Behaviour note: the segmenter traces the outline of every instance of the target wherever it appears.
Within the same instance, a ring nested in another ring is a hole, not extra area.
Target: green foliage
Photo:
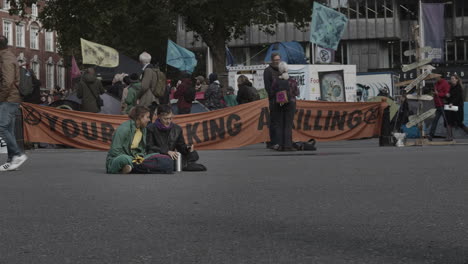
[[[162,0],[141,1],[121,0],[49,0],[46,5],[42,7],[39,16],[43,29],[56,31],[59,37],[58,41],[63,55],[79,55],[81,51],[79,38],[82,38],[115,48],[121,52],[136,59],[143,50],[152,54],[154,62],[165,62],[167,39],[175,37],[176,16],[168,11],[168,0]],[[27,16],[26,8],[37,0],[20,0],[18,6],[12,6],[10,12]]]
[[[135,58],[143,51],[147,51],[155,57],[155,61],[164,62],[166,53],[167,38],[175,39],[176,29],[176,23],[178,15],[184,18],[187,29],[194,31],[196,35],[200,36],[211,49],[213,54],[215,71],[224,72],[225,54],[224,46],[232,39],[242,37],[247,27],[253,24],[259,25],[261,30],[273,34],[277,23],[287,21],[294,22],[299,28],[305,26],[310,20],[313,0],[172,0],[142,0],[138,1],[122,0],[49,0],[40,13],[39,17],[44,29],[57,31],[59,37],[58,41],[63,55],[80,54],[79,37],[95,42],[113,47],[125,54]],[[27,16],[26,8],[38,0],[18,0],[17,2],[10,0],[12,8],[10,12]]]

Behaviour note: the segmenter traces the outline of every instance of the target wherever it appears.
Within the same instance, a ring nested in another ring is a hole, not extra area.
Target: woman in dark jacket
[[[252,102],[260,99],[257,89],[253,87],[251,82],[249,80],[245,75],[240,75],[237,80],[238,86],[237,101],[240,105],[241,104]]]
[[[178,100],[177,104],[178,110],[178,114],[190,114],[192,105],[192,101],[188,102],[185,98],[185,94],[188,93],[189,88],[190,89],[194,89],[192,85],[191,75],[187,72],[183,72],[181,76],[181,83],[177,86],[176,91],[174,94],[174,98]]]
[[[206,99],[205,103],[207,107],[211,110],[215,110],[225,108],[226,106],[225,102],[224,101],[224,96],[218,77],[216,73],[211,73],[209,76],[210,85],[205,93],[205,99]]]
[[[275,134],[276,139],[272,140],[277,144],[272,147],[273,149],[281,151],[294,151],[292,139],[292,133],[294,116],[296,109],[296,97],[299,96],[299,90],[296,81],[288,76],[288,66],[285,62],[281,62],[278,67],[281,75],[274,79],[271,89],[274,102],[272,106],[277,114],[278,121]]]
[[[449,96],[447,101],[449,105],[458,107],[458,111],[445,111],[449,128],[450,129],[449,133],[451,134],[451,127],[459,127],[463,129],[468,134],[468,130],[463,123],[464,119],[464,104],[463,93],[462,82],[458,75],[452,75],[450,81],[451,86]]]

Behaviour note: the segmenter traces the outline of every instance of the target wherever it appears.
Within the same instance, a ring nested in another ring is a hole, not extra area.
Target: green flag
[[[311,32],[310,41],[322,47],[337,50],[338,45],[346,26],[348,20],[346,16],[339,12],[315,2],[314,1],[313,10],[311,28],[310,27]]]

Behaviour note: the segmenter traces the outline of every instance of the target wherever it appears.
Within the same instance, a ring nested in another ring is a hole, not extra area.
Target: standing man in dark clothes
[[[77,97],[82,100],[81,111],[95,113],[101,112],[101,107],[100,102],[102,102],[99,96],[105,92],[100,80],[97,79],[94,68],[89,67],[83,75],[80,81],[77,85]]]
[[[41,83],[37,78],[33,70],[29,68],[29,66],[27,63],[24,67],[29,71],[32,77],[32,84],[33,90],[31,94],[23,97],[23,101],[29,103],[37,104],[41,104],[41,93],[40,89]]]
[[[181,75],[181,83],[177,86],[176,91],[174,94],[174,98],[178,100],[177,104],[178,108],[178,114],[190,114],[192,105],[192,100],[188,101],[185,99],[186,95],[186,93],[189,93],[189,89],[194,89],[194,87],[192,87],[192,82],[190,73],[184,72]]]
[[[436,109],[436,114],[434,119],[433,119],[430,131],[428,138],[430,141],[433,138],[437,127],[438,122],[441,116],[443,116],[445,124],[447,121],[444,112],[444,99],[449,97],[450,95],[450,86],[448,82],[440,75],[440,76],[436,78],[436,83],[434,89],[434,102]],[[447,139],[450,139],[451,135],[448,135]]]
[[[275,79],[279,78],[280,74],[278,66],[281,61],[281,57],[279,53],[271,53],[271,62],[269,66],[264,70],[264,85],[266,90],[268,94],[270,114],[270,124],[269,126],[270,142],[267,142],[267,148],[274,148],[279,142],[274,142],[275,136],[275,129],[278,123],[278,114],[274,106],[275,102],[274,101],[274,94],[272,90],[272,84]]]

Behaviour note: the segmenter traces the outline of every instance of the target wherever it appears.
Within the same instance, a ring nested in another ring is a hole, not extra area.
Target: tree
[[[62,55],[79,55],[81,51],[80,46],[80,37],[85,39],[112,47],[123,53],[136,59],[142,51],[146,51],[153,55],[153,62],[165,62],[167,39],[175,36],[176,16],[170,13],[168,7],[168,0],[152,0],[142,1],[120,0],[48,0],[40,9],[39,19],[42,23],[43,29],[56,31],[58,35],[58,41]],[[46,2],[34,0],[11,1],[11,8],[10,13],[28,16],[28,8],[34,3],[41,4]]]
[[[64,55],[75,54],[79,53],[79,37],[113,47],[135,58],[141,51],[145,50],[156,56],[159,62],[165,61],[167,42],[168,38],[174,38],[176,31],[176,16],[181,15],[184,19],[188,30],[192,30],[203,39],[212,52],[214,61],[214,69],[219,73],[225,73],[225,46],[231,39],[243,36],[248,25],[257,24],[263,31],[273,34],[278,22],[290,21],[295,23],[298,28],[304,27],[310,20],[313,0],[172,0],[142,0],[138,1],[124,0],[49,0],[42,10],[39,17],[45,29],[57,31],[59,37],[58,41]],[[10,12],[18,14],[27,14],[26,9],[33,3],[45,1],[29,0],[22,0],[14,1],[10,0],[12,8]]]
[[[273,35],[278,22],[290,21],[295,23],[297,27],[302,28],[310,21],[312,9],[313,0],[234,0],[170,0],[170,7],[174,13],[178,13],[184,18],[187,29],[195,32],[198,36],[202,38],[213,54],[214,65],[214,70],[221,74],[226,72],[225,63],[226,60],[225,49],[226,44],[232,39],[242,37],[246,31],[246,27],[255,24],[259,25],[262,30]]]

